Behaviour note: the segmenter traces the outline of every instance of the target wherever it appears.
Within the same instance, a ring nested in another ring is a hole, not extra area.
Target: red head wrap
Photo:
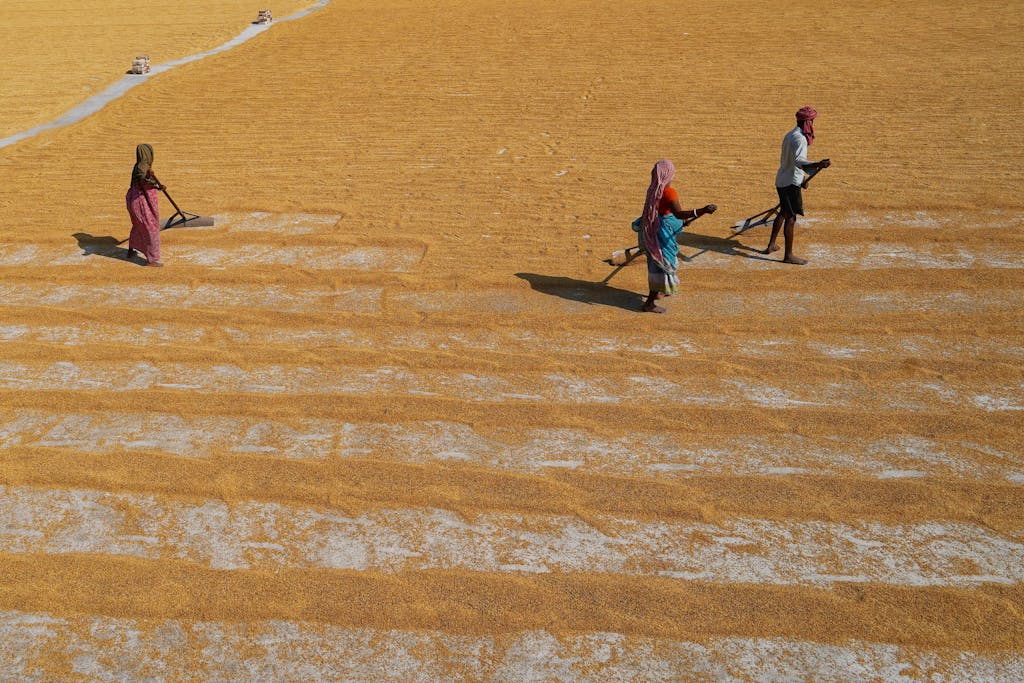
[[[818,112],[811,106],[805,106],[796,112],[797,122],[809,145],[813,144],[814,138],[813,120],[818,116]]]

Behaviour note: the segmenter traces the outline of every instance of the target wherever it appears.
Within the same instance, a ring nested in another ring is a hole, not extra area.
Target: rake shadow
[[[705,253],[711,251],[729,256],[768,261],[772,260],[761,253],[761,250],[744,245],[737,241],[736,236],[725,238],[695,233],[684,232],[677,235],[677,240],[680,247],[685,247],[699,249],[697,253],[687,256],[680,253],[680,259],[683,263],[690,262]]]
[[[128,249],[120,246],[123,241],[111,236],[95,236],[87,233],[79,232],[72,235],[78,241],[78,247],[83,250],[82,256],[101,256],[129,262],[138,265],[146,265],[146,260],[138,254],[131,259],[125,259]]]
[[[528,282],[533,290],[572,301],[593,305],[602,305],[637,312],[646,297],[632,291],[616,288],[605,283],[585,281],[561,276],[552,276],[530,273],[516,273],[516,276]]]

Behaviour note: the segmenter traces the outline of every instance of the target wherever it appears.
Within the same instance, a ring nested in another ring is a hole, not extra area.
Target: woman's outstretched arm
[[[709,204],[699,208],[683,210],[677,198],[670,202],[670,208],[674,216],[679,219],[688,222],[694,220],[702,215],[714,213],[717,209],[717,205]]]

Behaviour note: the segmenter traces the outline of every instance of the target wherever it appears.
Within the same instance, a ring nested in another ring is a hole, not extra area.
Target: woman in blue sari
[[[718,208],[711,203],[701,208],[684,211],[680,206],[678,192],[670,186],[676,169],[670,160],[661,160],[653,167],[643,213],[634,223],[634,229],[638,230],[640,246],[646,252],[648,269],[649,295],[642,307],[643,312],[664,313],[666,309],[654,303],[658,299],[678,292],[679,281],[677,276],[678,256],[678,245],[676,238],[686,224],[702,215],[714,213]]]

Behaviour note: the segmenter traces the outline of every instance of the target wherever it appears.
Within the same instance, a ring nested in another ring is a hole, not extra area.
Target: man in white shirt
[[[777,172],[775,183],[780,202],[780,211],[773,223],[771,235],[765,254],[779,250],[776,242],[778,234],[783,229],[785,248],[783,262],[800,265],[807,264],[806,260],[795,256],[793,252],[793,241],[797,214],[803,216],[802,195],[802,186],[808,176],[805,171],[817,171],[830,166],[830,160],[826,158],[818,162],[810,162],[807,158],[807,149],[814,139],[813,121],[818,115],[813,107],[807,106],[800,109],[796,114],[797,126],[783,137],[781,151],[780,166]]]

